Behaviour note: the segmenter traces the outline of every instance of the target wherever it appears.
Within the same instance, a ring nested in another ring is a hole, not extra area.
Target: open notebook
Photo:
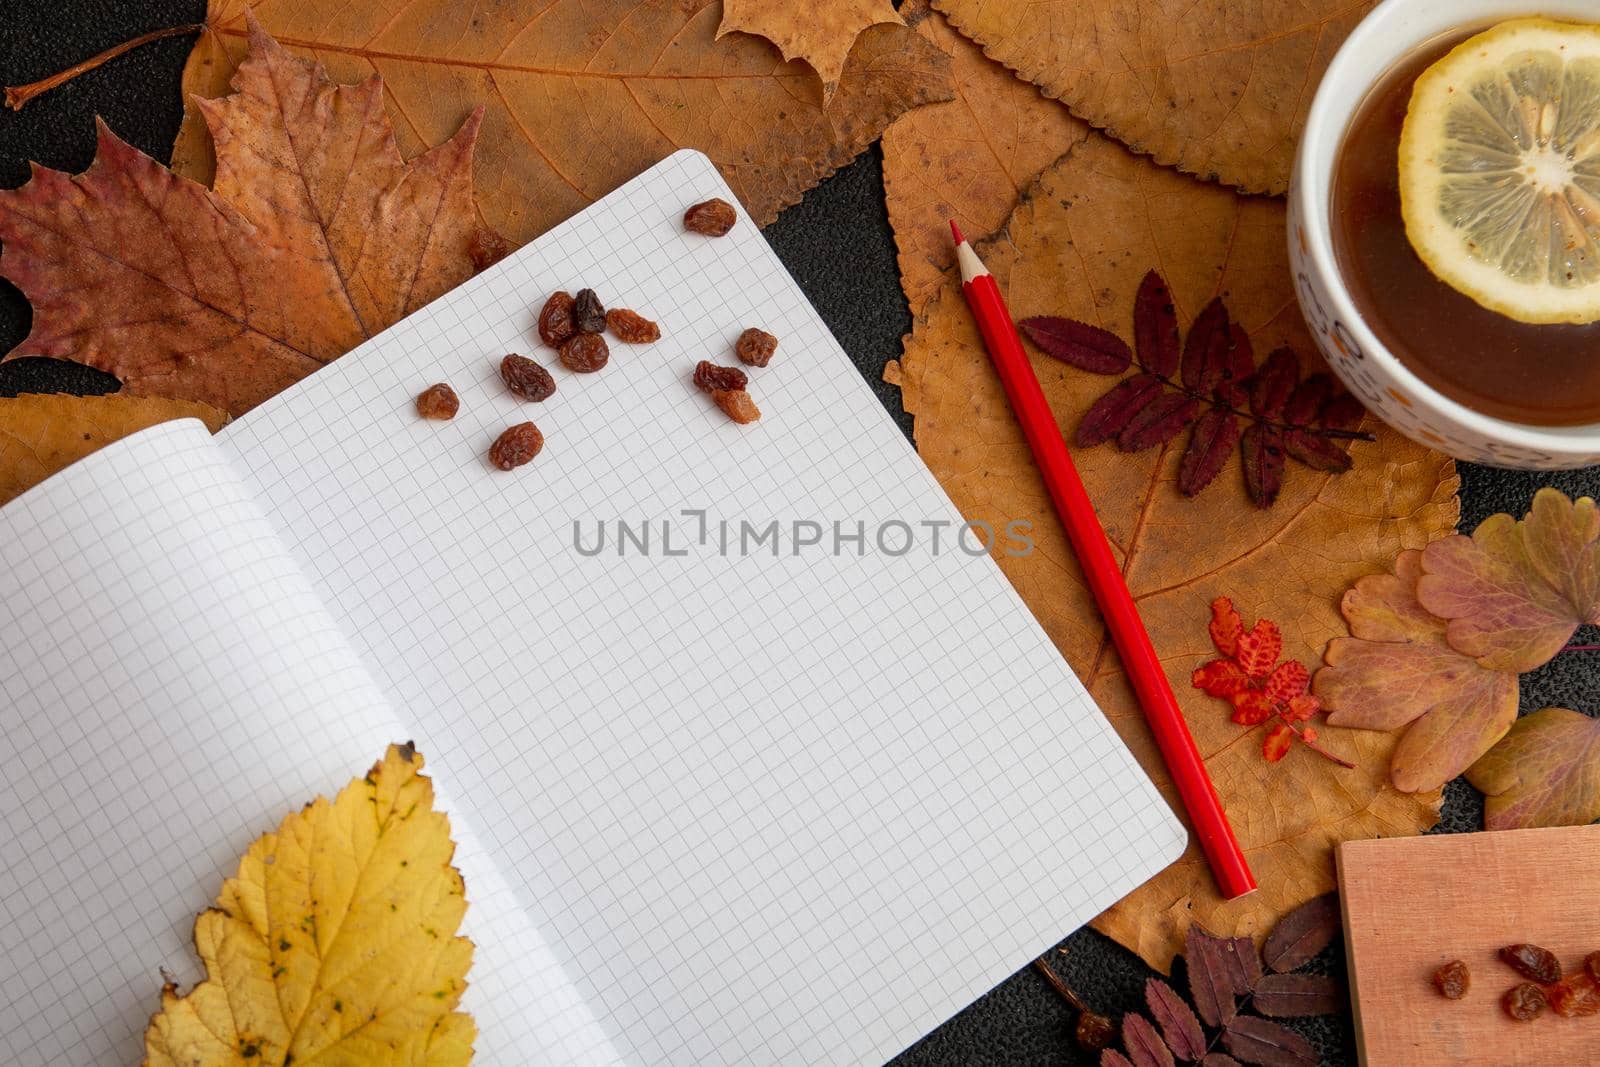
[[[520,252],[210,438],[197,422],[166,424],[106,449],[0,509],[0,1063],[135,1063],[165,967],[185,985],[197,978],[190,928],[248,843],[289,810],[361,773],[391,741],[415,738],[454,820],[477,954],[464,1007],[479,1019],[479,1063],[854,1063],[890,1057],[1181,854],[1185,832],[990,559],[950,548],[961,519],[752,225],[715,241],[682,232],[683,207],[729,190],[703,155],[680,152]],[[497,380],[498,356],[520,350],[553,365],[530,330],[545,294],[588,285],[663,322],[661,342],[613,348],[612,365],[594,376],[559,375],[557,395],[538,407],[514,402]],[[688,371],[754,324],[781,337],[780,355],[751,382],[764,419],[738,428],[688,385]],[[549,442],[534,463],[508,475],[486,465],[485,448],[503,426],[532,416]],[[417,391],[449,380],[464,399],[454,422],[423,423],[411,409]],[[822,543],[796,547],[795,521],[818,523]]]

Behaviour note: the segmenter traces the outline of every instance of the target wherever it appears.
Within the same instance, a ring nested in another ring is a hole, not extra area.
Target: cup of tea
[[[1385,0],[1351,33],[1325,73],[1304,129],[1289,194],[1289,249],[1297,296],[1317,343],[1334,371],[1371,411],[1407,436],[1458,458],[1502,467],[1558,469],[1600,464],[1600,310],[1586,306],[1600,297],[1600,113],[1600,58],[1600,2],[1589,0]]]

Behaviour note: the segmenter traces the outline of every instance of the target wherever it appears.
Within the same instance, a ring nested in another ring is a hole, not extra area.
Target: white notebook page
[[[0,1061],[9,1067],[122,1066],[141,1062],[144,1025],[159,1005],[163,969],[187,987],[202,976],[192,943],[194,916],[211,904],[250,842],[319,794],[329,794],[366,770],[391,742],[409,737],[201,423],[188,420],[154,428],[103,450],[0,509],[0,767],[0,1022]],[[478,1017],[485,1063],[614,1061],[602,1032],[449,798],[449,783],[439,783],[439,805],[451,814],[470,905],[463,929],[478,945],[464,1006]]]
[[[957,513],[748,219],[717,241],[682,232],[682,209],[711,195],[734,198],[704,156],[682,151],[541,239],[224,430],[219,436],[326,603],[476,822],[502,870],[625,1058],[635,1063],[854,1062],[890,1057],[1180,855],[1185,833],[991,560],[948,550]],[[534,316],[550,291],[585,287],[661,321],[665,337],[650,347],[613,343],[611,365],[596,375],[568,374],[533,335]],[[700,357],[730,363],[733,338],[757,324],[782,339],[772,366],[750,372],[762,421],[735,427],[687,382]],[[867,546],[721,554],[718,521],[769,522],[865,523]],[[576,551],[572,526],[619,519],[657,523],[651,554]],[[553,368],[559,391],[543,405],[517,403],[497,380],[503,353],[522,352]],[[535,462],[509,475],[489,468],[484,451],[503,427],[531,417],[548,439]],[[414,394],[443,379],[462,395],[462,413],[444,425],[415,418]],[[870,540],[891,519],[920,532],[905,556],[883,553]],[[924,522],[947,522],[945,550],[934,554]],[[693,544],[699,520],[683,509],[707,509],[709,544]],[[662,520],[675,524],[670,556],[659,543]]]

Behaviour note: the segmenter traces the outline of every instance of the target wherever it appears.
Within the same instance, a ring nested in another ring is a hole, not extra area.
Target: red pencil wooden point
[[[1223,897],[1229,899],[1250,893],[1257,887],[1123,577],[1122,572],[1065,443],[995,280],[951,219],[965,295],[992,360],[1112,638]]]

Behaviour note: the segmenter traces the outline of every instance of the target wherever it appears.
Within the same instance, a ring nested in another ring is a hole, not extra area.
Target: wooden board
[[[1516,1023],[1502,1012],[1498,999],[1521,978],[1494,957],[1499,946],[1520,942],[1538,943],[1556,953],[1569,972],[1600,944],[1600,825],[1593,826],[1357,841],[1341,844],[1337,853],[1351,989],[1362,1062],[1370,1067],[1478,1064],[1494,1067],[1592,1063],[1600,1044],[1600,1016],[1568,1020],[1548,1012],[1529,1023]],[[1472,980],[1469,994],[1460,1001],[1445,1000],[1435,991],[1430,977],[1440,965],[1456,957],[1468,962]]]

